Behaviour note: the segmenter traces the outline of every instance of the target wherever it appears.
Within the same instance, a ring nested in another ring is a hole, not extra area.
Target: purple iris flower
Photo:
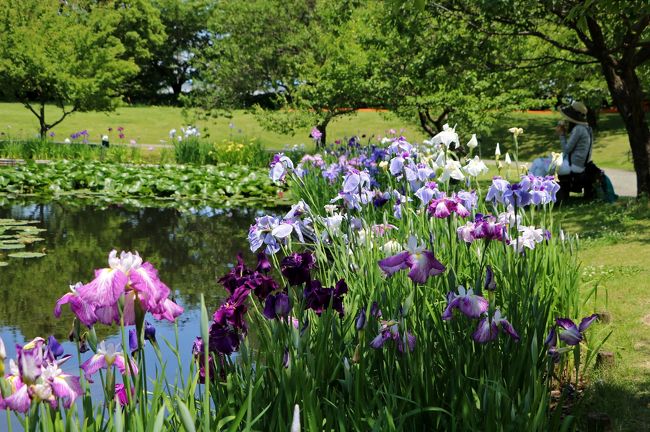
[[[390,197],[390,193],[388,192],[382,192],[378,190],[373,193],[375,194],[374,195],[372,201],[375,208],[377,208],[381,207],[389,201]]]
[[[286,156],[282,153],[277,153],[279,154],[274,155],[272,162],[270,164],[270,170],[269,177],[275,182],[284,182],[286,176],[288,172],[294,169],[294,165],[290,158]]]
[[[237,329],[246,330],[246,325],[243,318],[248,309],[245,303],[251,291],[248,287],[244,285],[237,288],[233,294],[216,310],[213,316],[213,319],[216,324],[223,326],[231,326]]]
[[[380,349],[389,341],[394,341],[398,351],[403,354],[404,350],[404,344],[402,336],[399,331],[399,325],[397,321],[381,321],[380,326],[379,334],[370,342],[370,346],[375,349]],[[406,332],[406,340],[409,352],[413,352],[416,344],[416,337],[409,332]]]
[[[360,171],[354,168],[350,168],[348,173],[345,177],[343,183],[343,187],[342,192],[345,194],[354,193],[358,193],[365,188],[369,187],[370,181],[370,177],[368,173],[364,171]]]
[[[156,328],[147,321],[145,321],[144,324],[144,336],[145,340],[148,340],[152,342],[152,343],[156,343]]]
[[[129,348],[132,354],[136,351],[138,350],[139,346],[137,334],[136,329],[130,329],[128,333]]]
[[[305,302],[305,308],[314,310],[317,315],[321,315],[323,311],[330,307],[339,313],[342,317],[344,313],[343,302],[343,296],[347,293],[348,289],[347,285],[343,279],[340,279],[336,284],[334,288],[323,288],[321,282],[317,280],[310,281],[306,284],[303,295]]]
[[[431,216],[442,219],[449,217],[452,213],[456,213],[459,216],[464,218],[469,216],[470,214],[469,210],[464,205],[462,201],[456,197],[448,198],[450,197],[442,197],[434,200],[429,205],[428,210]]]
[[[366,309],[362,308],[356,320],[355,321],[355,327],[357,331],[360,331],[365,328],[366,322]]]
[[[514,328],[506,318],[501,316],[500,310],[496,309],[491,320],[486,316],[482,318],[477,327],[476,331],[473,333],[472,338],[479,343],[486,343],[497,338],[499,331],[500,330],[511,337],[516,341],[519,341],[520,337]]]
[[[489,305],[487,299],[481,296],[474,294],[472,289],[467,290],[462,286],[458,286],[458,294],[450,291],[447,296],[448,304],[442,315],[442,320],[450,320],[453,316],[453,310],[458,309],[465,315],[471,318],[478,318],[488,310]]]
[[[277,319],[285,317],[290,313],[292,305],[290,300],[287,294],[283,292],[273,295],[269,295],[266,299],[265,306],[263,311],[263,315],[269,320],[273,319]]]
[[[216,323],[213,323],[210,328],[209,333],[209,345],[210,351],[215,351],[228,356],[238,349],[241,341],[241,337],[237,330],[229,326],[223,326]]]
[[[63,346],[61,345],[53,335],[48,337],[47,346],[47,351],[46,355],[50,361],[54,361],[58,359],[63,356],[64,352]]]
[[[55,306],[54,313],[55,317],[59,318],[61,314],[61,307],[65,304],[69,304],[72,311],[81,323],[87,326],[91,326],[96,323],[98,319],[95,313],[95,307],[91,304],[85,301],[78,295],[77,291],[83,284],[79,282],[75,285],[70,285],[70,292],[63,295],[57,302]],[[113,322],[112,318],[109,322]]]
[[[490,215],[485,216],[481,214],[476,214],[474,222],[468,222],[457,229],[457,234],[460,239],[468,243],[471,243],[477,239],[494,240],[502,241],[507,240],[507,230],[504,223],[498,222],[496,218]]]
[[[426,250],[424,245],[418,246],[418,242],[416,237],[410,235],[406,250],[395,255],[379,261],[378,263],[380,267],[387,275],[391,275],[400,270],[405,269],[410,269],[409,276],[413,282],[421,284],[425,283],[428,277],[438,275],[445,271],[445,266],[440,263],[435,257],[433,252]]]
[[[593,314],[584,318],[583,318],[578,326],[571,320],[567,318],[560,318],[556,319],[556,324],[558,328],[559,339],[565,342],[567,345],[574,346],[580,343],[584,338],[584,333],[589,326],[599,318],[599,314]]]
[[[282,259],[280,264],[281,272],[287,279],[290,285],[300,285],[311,280],[310,271],[314,268],[316,263],[313,254],[310,252],[306,252],[302,253],[294,253]]]
[[[420,188],[415,192],[415,196],[421,200],[423,205],[428,205],[434,198],[437,199],[445,195],[439,191],[436,182],[428,182]]]
[[[484,285],[484,289],[488,290],[489,291],[495,291],[496,289],[496,282],[492,268],[489,264],[486,267],[486,277]]]

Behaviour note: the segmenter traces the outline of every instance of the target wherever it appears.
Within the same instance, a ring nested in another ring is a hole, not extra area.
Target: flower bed
[[[47,412],[55,423],[77,422],[99,411],[91,427],[164,428],[171,430],[257,429],[356,430],[548,430],[571,426],[572,418],[550,409],[552,387],[579,379],[581,369],[590,364],[599,345],[584,335],[598,315],[589,315],[576,325],[573,320],[580,315],[575,239],[565,237],[553,221],[552,207],[558,187],[553,179],[524,175],[511,181],[496,177],[485,194],[475,178],[487,169],[478,158],[458,156],[461,145],[450,127],[424,146],[414,146],[401,137],[390,138],[380,147],[362,147],[354,140],[323,155],[306,155],[299,163],[279,154],[272,160],[270,177],[287,182],[298,201],[284,216],[260,216],[249,229],[249,242],[258,259],[254,266],[242,259],[219,281],[228,296],[211,317],[203,306],[199,332],[192,348],[195,361],[188,376],[166,377],[163,365],[152,383],[146,380],[145,340],[155,340],[147,316],[174,321],[180,312],[152,266],[133,254],[110,255],[108,268],[97,272],[95,279],[61,298],[77,316],[74,337],[80,348],[87,342],[95,356],[83,356],[85,379],[47,372],[57,367],[56,343],[39,339],[18,351],[18,365],[3,382],[4,407],[26,413],[27,422],[37,421],[39,412]],[[124,349],[98,345],[93,326],[120,323]],[[104,400],[92,408],[85,382],[103,367]],[[84,394],[83,412],[62,417],[55,406],[67,406]],[[70,383],[63,394],[56,379]],[[188,350],[187,343],[177,344],[172,350]]]

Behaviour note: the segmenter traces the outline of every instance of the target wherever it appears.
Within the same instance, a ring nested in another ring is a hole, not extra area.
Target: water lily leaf
[[[8,262],[0,261],[0,267],[3,267],[8,266],[9,263]]]
[[[2,242],[4,243],[0,243],[0,250],[7,250],[20,249],[25,248],[25,244],[21,243],[8,243]]]
[[[45,253],[37,252],[14,252],[16,253],[12,253],[8,254],[9,257],[16,258],[38,258],[46,255]]]
[[[36,242],[43,241],[46,239],[39,237],[26,236],[22,236],[17,239],[22,243],[27,244],[35,243]]]

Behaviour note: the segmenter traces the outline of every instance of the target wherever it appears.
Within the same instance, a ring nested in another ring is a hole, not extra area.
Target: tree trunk
[[[331,121],[331,117],[327,116],[323,120],[320,124],[316,125],[316,129],[322,134],[320,138],[317,142],[317,148],[324,147],[327,145],[327,127],[330,121]]]
[[[602,64],[603,71],[613,100],[625,125],[629,139],[637,181],[637,196],[650,195],[650,132],[643,107],[643,92],[637,75],[633,67],[628,65],[618,68],[613,65]]]
[[[40,135],[41,139],[46,139],[46,135],[48,130],[49,130],[49,125],[46,124],[45,119],[45,108],[44,104],[41,104],[39,113],[38,117],[39,121]]]

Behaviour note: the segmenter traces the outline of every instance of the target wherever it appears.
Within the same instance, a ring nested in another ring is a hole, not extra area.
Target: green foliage
[[[207,24],[212,8],[211,2],[207,0],[153,0],[152,4],[158,11],[159,18],[164,30],[164,39],[152,47],[150,57],[141,66],[140,80],[142,89],[141,96],[147,97],[148,101],[161,99],[161,91],[166,93],[170,88],[173,96],[176,100],[180,96],[184,83],[196,78],[199,71],[191,67],[191,61],[194,55],[207,47],[210,42],[211,35],[207,32]]]
[[[351,112],[358,107],[372,105],[373,94],[369,85],[370,67],[365,50],[356,37],[360,25],[364,25],[358,18],[356,4],[334,0],[302,1],[256,0],[247,2],[224,1],[217,4],[209,26],[211,33],[223,36],[197,60],[197,67],[203,69],[202,80],[199,84],[201,92],[193,101],[205,110],[249,106],[262,98],[261,94],[271,101],[273,106],[291,110],[297,113],[289,118],[285,112],[278,113],[283,120],[278,126],[284,133],[308,124],[318,125],[322,132],[333,117]],[[275,128],[275,121],[264,121],[266,127]],[[268,116],[273,116],[276,112],[264,112]],[[267,104],[260,104],[260,108],[269,108]]]
[[[118,102],[122,84],[137,71],[137,67],[130,61],[121,59],[124,49],[120,41],[113,36],[114,12],[105,6],[97,6],[86,12],[73,2],[63,3],[56,0],[3,0],[0,4],[0,31],[4,35],[0,40],[0,90],[4,97],[16,100],[22,103],[39,119],[41,136],[71,113],[77,111],[113,109]],[[56,121],[46,120],[45,107],[46,102],[54,103],[63,113]]]
[[[273,207],[282,202],[280,189],[272,184],[265,169],[226,165],[192,166],[176,165],[146,166],[63,160],[42,165],[36,164],[0,169],[0,187],[4,196],[14,197],[27,194],[58,198],[68,197],[89,198],[93,197],[108,201],[117,202],[130,198],[158,202],[169,205],[181,205],[188,202],[210,204],[218,203],[219,207],[232,207],[246,204]]]

